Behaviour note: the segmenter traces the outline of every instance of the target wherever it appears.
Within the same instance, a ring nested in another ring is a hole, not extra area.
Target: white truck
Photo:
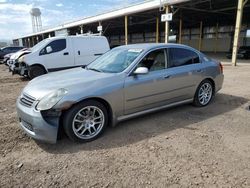
[[[60,36],[56,37],[48,38],[42,41],[36,45],[31,49],[31,53],[22,56],[18,59],[18,63],[12,68],[12,71],[19,74],[23,76],[27,76],[31,79],[49,72],[61,70],[75,67],[87,65],[93,61],[98,57],[108,51],[110,48],[107,38],[103,36],[85,35],[80,35],[76,36]]]

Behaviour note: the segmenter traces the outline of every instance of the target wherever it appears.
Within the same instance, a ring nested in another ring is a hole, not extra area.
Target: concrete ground
[[[43,144],[35,141],[26,136],[19,128],[15,108],[15,102],[23,87],[27,84],[27,80],[18,76],[12,76],[4,65],[0,65],[0,89],[1,93],[0,104],[0,187],[134,187],[250,187],[250,113],[249,109],[250,101],[250,63],[243,61],[236,67],[230,66],[228,62],[222,59],[224,65],[225,80],[223,88],[217,95],[211,104],[204,108],[196,108],[191,105],[185,105],[155,113],[124,122],[113,128],[108,128],[104,135],[97,140],[90,143],[82,144],[73,143],[66,138],[61,139],[56,145]]]

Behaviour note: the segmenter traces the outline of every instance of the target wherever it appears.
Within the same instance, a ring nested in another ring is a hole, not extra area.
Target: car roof
[[[164,48],[175,47],[179,47],[186,48],[197,51],[197,50],[194,49],[188,46],[180,44],[168,43],[140,43],[142,44],[137,44],[125,45],[117,47],[117,48],[132,49],[139,49],[148,50],[156,48],[162,48],[166,47]]]
[[[72,35],[68,36],[56,36],[48,38],[46,39],[50,40],[59,39],[74,38],[107,38],[105,36],[93,35]]]

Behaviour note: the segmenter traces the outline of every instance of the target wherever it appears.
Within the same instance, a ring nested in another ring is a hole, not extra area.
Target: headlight
[[[20,62],[18,63],[24,62],[24,55],[20,57],[19,57],[17,61]]]
[[[39,102],[36,107],[38,111],[39,110],[48,110],[50,109],[55,105],[67,94],[67,90],[62,88],[60,89],[59,89],[43,97]]]

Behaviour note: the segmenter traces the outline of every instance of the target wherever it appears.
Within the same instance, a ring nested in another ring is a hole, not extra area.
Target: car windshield
[[[9,47],[2,47],[4,48],[0,48],[0,51],[3,51],[7,48]]]
[[[96,71],[100,72],[111,73],[118,73],[124,71],[139,55],[143,50],[141,49],[128,49],[120,48],[116,48],[106,53],[94,61],[89,65],[85,68],[87,69]]]
[[[44,39],[46,40],[42,40],[42,41],[38,43],[30,49],[33,53],[34,52],[38,50],[46,43],[47,43],[47,41],[51,40],[49,39]]]

